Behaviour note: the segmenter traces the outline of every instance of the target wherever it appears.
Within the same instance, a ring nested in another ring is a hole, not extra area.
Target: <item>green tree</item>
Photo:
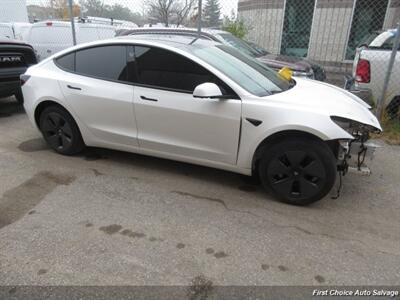
[[[204,26],[209,27],[217,27],[220,25],[221,19],[220,21],[221,9],[219,1],[220,0],[207,0],[204,7],[203,12],[203,16]]]
[[[224,17],[222,29],[231,33],[237,37],[242,39],[246,36],[249,31],[249,28],[242,19],[239,19],[233,12],[231,16],[231,17],[226,16]]]

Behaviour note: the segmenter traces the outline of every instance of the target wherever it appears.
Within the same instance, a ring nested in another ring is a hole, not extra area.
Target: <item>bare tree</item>
[[[186,0],[182,1],[176,5],[176,25],[179,26],[186,20],[190,12],[198,0]]]
[[[176,0],[147,0],[146,4],[149,10],[149,13],[150,17],[154,18],[159,21],[163,23],[167,27],[169,26],[169,22],[171,17],[173,13],[173,7],[176,2]]]
[[[148,14],[150,18],[157,21],[163,23],[167,28],[173,22],[178,26],[182,24],[187,18],[194,5],[199,0],[148,0],[145,2],[148,9]]]

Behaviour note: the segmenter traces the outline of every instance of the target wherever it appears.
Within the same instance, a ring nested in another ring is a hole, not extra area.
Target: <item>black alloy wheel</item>
[[[323,165],[319,159],[304,151],[286,151],[283,155],[276,157],[271,161],[267,172],[270,181],[274,189],[279,193],[288,198],[299,199],[312,197],[322,188],[325,181],[326,174]]]
[[[334,157],[332,152],[326,145],[321,142],[313,140],[302,139],[296,140],[283,141],[271,147],[264,155],[259,168],[261,180],[264,186],[274,194],[279,199],[284,202],[297,205],[305,205],[320,200],[330,191],[334,184],[336,177],[336,166]]]
[[[80,132],[75,122],[69,113],[60,107],[56,106],[52,106],[45,109],[40,116],[40,129],[46,141],[52,149],[61,154],[70,155],[80,152],[84,146]]]

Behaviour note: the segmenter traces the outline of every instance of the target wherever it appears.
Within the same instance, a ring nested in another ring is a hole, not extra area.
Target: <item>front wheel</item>
[[[40,114],[40,129],[46,141],[52,149],[61,154],[66,155],[72,155],[80,152],[84,149],[84,144],[78,127],[72,116],[64,109],[58,106],[49,106]]]
[[[265,150],[260,162],[259,169],[259,173],[262,184],[268,190],[280,201],[295,205],[305,205],[310,204],[319,200],[326,196],[332,188],[336,179],[336,162],[333,154],[329,147],[322,142],[307,138],[294,138],[281,141],[269,147]]]

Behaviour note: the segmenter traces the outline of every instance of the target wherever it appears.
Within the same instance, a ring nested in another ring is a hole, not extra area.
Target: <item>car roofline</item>
[[[198,32],[197,29],[189,28],[135,28],[131,29],[120,29],[121,36],[125,36],[145,34],[185,34],[193,36],[198,36]],[[207,37],[215,41],[221,41],[215,36],[223,33],[229,33],[221,30],[213,29],[203,29],[200,34],[204,37]]]
[[[187,52],[187,47],[192,46],[188,43],[184,43],[172,40],[162,40],[150,39],[152,40],[138,39],[131,38],[128,36],[123,36],[115,38],[102,40],[98,41],[94,41],[73,46],[63,50],[43,60],[42,62],[55,59],[73,51],[76,51],[82,49],[99,46],[105,45],[122,44],[140,44],[149,46],[170,48],[175,49],[182,50]],[[217,45],[221,43],[210,41],[202,41],[204,46],[204,42],[209,43],[209,46]]]

